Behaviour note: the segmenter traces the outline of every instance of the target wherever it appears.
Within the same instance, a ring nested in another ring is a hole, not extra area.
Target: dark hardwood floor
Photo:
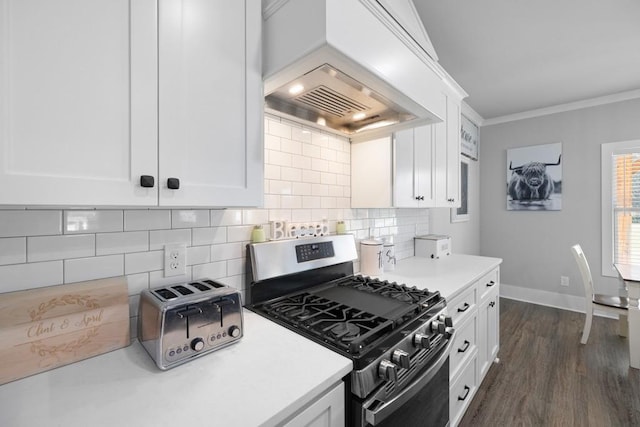
[[[459,425],[463,427],[470,426],[640,426],[640,370],[629,368],[628,340],[617,335],[617,320],[594,316],[590,337],[587,345],[581,345],[580,341],[584,320],[583,314],[505,299],[500,299],[500,364],[493,364]]]

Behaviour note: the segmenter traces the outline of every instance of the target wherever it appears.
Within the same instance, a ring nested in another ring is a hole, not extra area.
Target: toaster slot
[[[176,294],[169,290],[164,288],[162,288],[154,291],[157,295],[166,300],[170,300],[174,299],[178,297]]]
[[[221,288],[225,287],[225,285],[215,282],[211,280],[203,280],[203,282],[208,284],[215,288]]]
[[[182,295],[186,295],[193,294],[194,292],[186,287],[181,285],[176,285],[178,286],[174,286],[171,288],[178,292]]]
[[[211,288],[203,283],[197,282],[191,282],[193,283],[189,283],[189,285],[203,292],[210,290]]]

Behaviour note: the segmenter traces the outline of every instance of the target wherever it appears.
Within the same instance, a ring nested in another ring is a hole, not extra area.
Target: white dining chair
[[[604,311],[609,313],[618,315],[619,319],[619,335],[624,337],[628,336],[628,299],[625,297],[601,294],[596,294],[594,291],[593,280],[588,263],[580,245],[576,244],[571,249],[579,268],[584,283],[586,307],[585,312],[586,316],[585,323],[581,340],[581,344],[586,344],[590,333],[593,315],[594,310]]]

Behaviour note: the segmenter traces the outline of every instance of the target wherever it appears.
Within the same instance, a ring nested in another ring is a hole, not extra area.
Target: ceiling
[[[633,96],[640,97],[640,0],[548,0],[526,1],[492,0],[474,1],[452,0],[413,0],[443,68],[470,94],[465,102],[486,120],[610,95],[634,91]]]

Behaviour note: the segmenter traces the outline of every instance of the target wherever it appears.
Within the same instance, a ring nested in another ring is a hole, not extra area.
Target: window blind
[[[614,263],[640,264],[640,152],[617,154],[612,155],[612,202]]]

